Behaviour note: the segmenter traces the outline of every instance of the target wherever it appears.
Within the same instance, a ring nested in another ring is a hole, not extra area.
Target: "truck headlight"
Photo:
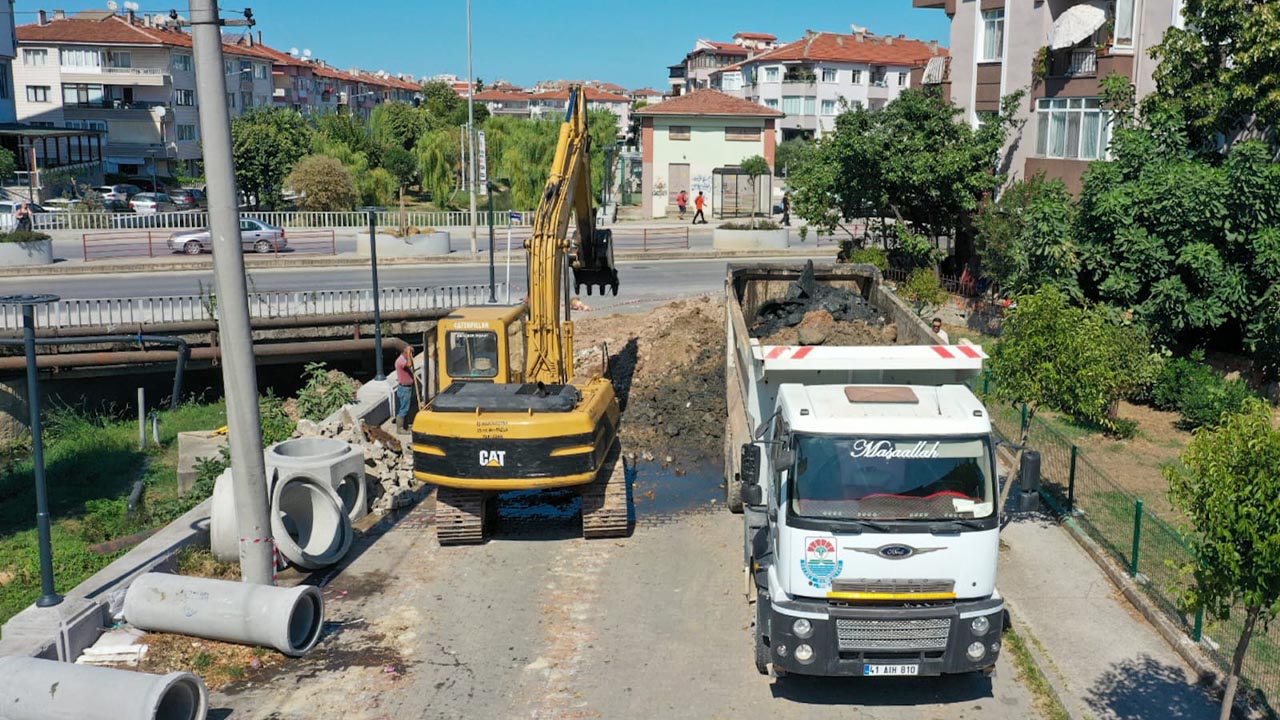
[[[812,635],[813,629],[810,621],[804,618],[799,618],[793,624],[793,631],[796,636],[802,639],[807,639]],[[799,651],[797,647],[797,658]]]
[[[806,664],[812,661],[814,655],[813,650],[809,644],[800,644],[795,648],[794,655],[795,659],[800,662]]]
[[[990,622],[987,616],[979,616],[972,619],[971,624],[971,630],[974,635],[979,637],[985,635],[990,629]]]
[[[986,653],[986,649],[983,643],[978,641],[975,641],[968,646],[966,653],[970,660],[977,661],[982,659]]]

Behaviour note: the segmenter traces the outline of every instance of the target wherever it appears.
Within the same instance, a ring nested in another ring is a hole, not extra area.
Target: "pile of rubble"
[[[316,436],[336,439],[360,447],[364,453],[371,512],[382,513],[411,505],[425,496],[425,484],[414,480],[412,453],[407,443],[376,426],[356,422],[347,411],[343,410],[324,424],[302,419],[297,424],[296,437]]]
[[[857,292],[817,281],[811,260],[801,276],[791,284],[784,298],[763,302],[749,331],[751,337],[760,339],[764,345],[891,345],[897,341],[897,327],[880,311],[869,303]]]

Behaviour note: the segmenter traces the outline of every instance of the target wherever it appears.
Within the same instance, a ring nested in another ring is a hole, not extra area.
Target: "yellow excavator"
[[[526,303],[515,307],[489,306],[459,308],[437,324],[434,351],[438,392],[414,418],[412,441],[415,478],[437,485],[436,533],[441,546],[484,542],[488,502],[500,491],[577,487],[581,495],[584,537],[618,537],[629,531],[629,502],[616,448],[620,409],[611,381],[603,377],[574,384],[573,328],[566,270],[572,268],[575,286],[618,292],[619,280],[613,261],[611,230],[595,228],[590,179],[590,154],[586,102],[579,86],[571,88],[553,164],[533,220],[532,235],[526,242],[529,292]],[[567,236],[571,212],[577,224],[576,243]]]

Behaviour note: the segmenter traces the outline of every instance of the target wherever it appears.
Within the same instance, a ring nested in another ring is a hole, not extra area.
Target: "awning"
[[[1049,38],[1049,47],[1054,51],[1074,46],[1091,36],[1107,22],[1107,14],[1103,9],[1087,4],[1079,4],[1071,7],[1061,14],[1054,23]]]

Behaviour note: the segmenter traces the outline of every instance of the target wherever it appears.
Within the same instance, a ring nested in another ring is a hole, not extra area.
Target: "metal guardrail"
[[[38,328],[70,329],[84,327],[143,326],[152,323],[200,321],[214,319],[217,305],[216,294],[210,293],[157,297],[86,299],[64,299],[36,308],[36,323]],[[250,318],[300,317],[372,311],[372,290],[276,291],[253,291],[248,294]],[[442,309],[487,303],[490,289],[487,284],[380,289],[380,308],[388,311]],[[0,306],[0,330],[14,330],[22,328],[21,308]],[[505,295],[505,283],[498,283],[498,295]]]
[[[82,237],[82,254],[85,261],[109,258],[132,257],[154,257],[183,253],[183,248],[169,248],[168,243],[168,233],[163,231],[85,232]],[[297,230],[285,233],[286,245],[283,251],[273,244],[271,254],[288,256],[303,254],[336,254],[336,234],[334,230],[317,229],[313,230]],[[245,252],[253,252],[252,248],[246,248]]]
[[[99,230],[196,229],[208,227],[208,214],[205,210],[157,213],[105,213],[54,212],[38,213],[33,216],[33,228],[37,230]],[[255,219],[285,228],[334,228],[343,227],[362,228],[368,225],[368,213],[355,211],[337,212],[286,211],[274,212],[242,211],[240,217]],[[403,219],[405,224],[412,227],[425,228],[469,226],[470,213],[466,211],[405,211]],[[379,227],[399,227],[402,223],[401,213],[394,210],[376,213],[376,221]],[[526,226],[533,216],[532,212],[520,213],[521,217],[530,220],[512,221],[508,212],[495,213],[495,226]],[[0,214],[0,226],[11,227],[13,223],[12,214]],[[487,213],[477,212],[477,224],[488,226]]]

